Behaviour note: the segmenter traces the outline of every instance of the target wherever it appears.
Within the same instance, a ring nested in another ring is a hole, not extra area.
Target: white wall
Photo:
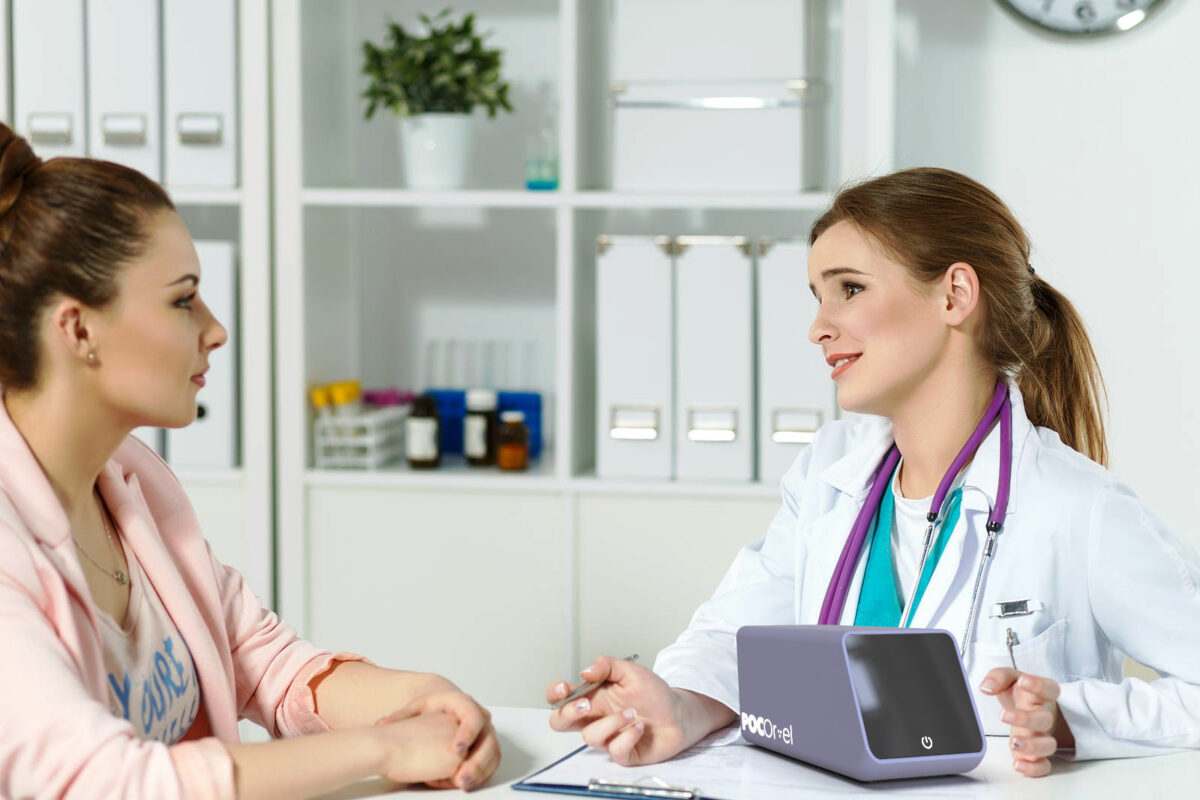
[[[1173,0],[1140,28],[1114,37],[1079,42],[1043,34],[1013,20],[996,2],[946,2],[942,0],[898,0],[898,31],[896,167],[935,165],[965,172],[998,192],[1030,232],[1034,245],[1033,264],[1039,273],[1073,300],[1090,328],[1109,390],[1111,466],[1158,514],[1200,544],[1200,467],[1200,360],[1195,349],[1200,340],[1200,269],[1196,232],[1200,227],[1200,66],[1200,3]]]

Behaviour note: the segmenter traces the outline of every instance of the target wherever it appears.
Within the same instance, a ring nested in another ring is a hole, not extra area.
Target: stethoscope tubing
[[[927,563],[935,532],[942,524],[941,507],[956,477],[975,453],[998,416],[1000,424],[1001,450],[996,500],[990,509],[986,528],[988,535],[982,551],[976,574],[967,624],[960,646],[960,655],[964,656],[976,625],[983,584],[989,563],[994,556],[997,535],[1003,527],[1011,485],[1012,459],[1012,410],[1007,385],[1002,378],[997,384],[987,411],[943,477],[933,498],[927,517],[929,524],[924,537],[922,557],[909,595],[910,601],[899,627],[908,628],[916,609],[914,599]],[[900,457],[898,448],[893,444],[873,474],[871,486],[836,565],[822,605],[819,623],[836,625],[840,619],[866,535]]]

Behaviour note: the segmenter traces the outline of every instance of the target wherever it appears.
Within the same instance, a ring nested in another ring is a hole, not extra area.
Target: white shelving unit
[[[202,525],[218,556],[239,568],[254,591],[272,607],[276,601],[274,444],[272,422],[272,317],[269,311],[272,299],[271,182],[270,177],[271,127],[269,42],[270,38],[269,4],[258,0],[241,0],[237,4],[239,123],[239,187],[227,190],[168,189],[186,219],[207,214],[236,213],[238,276],[239,341],[240,467],[228,470],[181,470],[180,478],[196,505]]]
[[[646,662],[683,627],[696,603],[708,596],[739,546],[762,535],[779,502],[776,485],[611,481],[594,478],[594,237],[601,233],[679,233],[800,234],[831,199],[831,189],[786,195],[631,194],[611,191],[602,173],[603,86],[608,0],[491,0],[477,9],[480,28],[494,30],[518,113],[477,126],[478,149],[487,157],[470,172],[469,190],[417,193],[401,188],[394,121],[362,121],[359,41],[380,38],[388,15],[407,23],[416,11],[438,11],[430,2],[276,0],[272,5],[275,185],[276,429],[281,613],[322,646],[356,649],[389,666],[441,670],[488,703],[538,703],[547,681],[573,673],[596,652],[639,651]],[[521,476],[471,470],[347,472],[311,469],[308,388],[347,376],[423,389],[412,337],[438,305],[491,312],[527,307],[543,354],[550,448],[534,470]],[[888,0],[829,0],[833,86],[833,183],[891,167],[894,4]],[[521,189],[524,138],[548,103],[559,111],[560,189],[547,193]]]
[[[195,238],[231,238],[236,241],[239,270],[240,401],[241,439],[240,466],[226,470],[180,470],[178,475],[195,506],[204,531],[219,558],[239,569],[255,592],[272,604],[275,590],[274,549],[274,494],[272,416],[271,325],[271,205],[270,194],[269,5],[261,0],[244,0],[238,3],[239,117],[240,187],[224,190],[166,187]],[[12,120],[10,0],[0,0],[0,112],[6,120]]]

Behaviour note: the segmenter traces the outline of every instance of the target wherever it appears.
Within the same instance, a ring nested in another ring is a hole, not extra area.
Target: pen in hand
[[[578,687],[568,695],[552,705],[552,710],[557,710],[570,702],[590,693],[602,685],[604,682],[587,682]],[[639,657],[636,653],[621,660],[628,662],[636,662]]]

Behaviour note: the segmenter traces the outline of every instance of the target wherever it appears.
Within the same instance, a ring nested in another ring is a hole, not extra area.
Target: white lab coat
[[[1055,679],[1063,689],[1058,704],[1074,735],[1077,759],[1161,754],[1165,748],[1200,748],[1200,561],[1195,550],[1146,509],[1130,489],[1097,464],[1063,444],[1055,432],[1030,425],[1017,386],[1010,385],[1013,413],[1013,474],[1007,515],[982,591],[978,623],[964,659],[981,719],[988,735],[1007,735],[997,701],[976,689],[989,668],[1011,665],[1005,639],[1008,627],[1020,638],[1013,652],[1020,670]],[[877,416],[827,423],[782,479],[782,506],[763,538],[741,549],[711,599],[699,607],[686,631],[659,654],[654,669],[671,685],[705,694],[738,711],[735,631],[744,624],[816,624],[829,579],[867,491],[871,474],[892,442],[890,422]],[[1000,427],[994,426],[965,472],[962,514],[935,569],[911,627],[946,629],[960,641],[966,626],[987,518],[997,489]],[[1153,682],[1121,677],[1125,654],[1157,670],[1164,677]],[[991,617],[997,602],[1024,599],[1042,608],[1029,616]],[[853,624],[866,558],[860,557],[840,624]]]

